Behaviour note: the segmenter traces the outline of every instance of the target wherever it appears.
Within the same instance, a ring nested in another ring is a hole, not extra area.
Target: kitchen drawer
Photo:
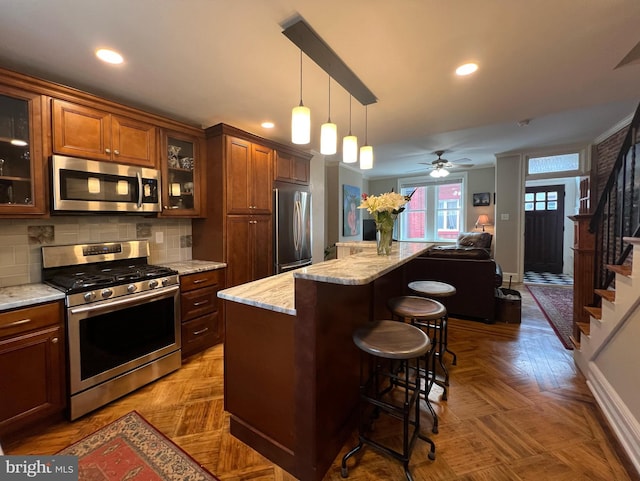
[[[211,313],[183,323],[181,328],[182,340],[182,359],[192,354],[203,350],[214,345],[219,341],[220,331],[218,311]]]
[[[212,312],[217,309],[217,295],[218,287],[208,287],[182,293],[181,294],[181,320],[184,321]]]
[[[0,338],[14,335],[51,325],[61,322],[62,316],[62,310],[60,302],[49,303],[31,306],[10,311],[0,312]]]
[[[224,283],[224,270],[221,269],[206,271],[180,276],[180,281],[181,291],[184,292],[204,287],[217,286],[218,290],[222,288]]]

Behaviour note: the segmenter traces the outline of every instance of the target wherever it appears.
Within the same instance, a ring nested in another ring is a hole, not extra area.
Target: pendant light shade
[[[352,97],[350,94],[349,113],[349,132],[347,136],[343,137],[343,147],[342,145],[343,161],[345,163],[356,163],[358,159],[358,144],[356,136],[352,135],[351,128],[351,107]]]
[[[321,129],[321,143],[320,150],[321,154],[326,155],[334,155],[337,151],[337,125],[329,120],[327,123],[322,124]]]
[[[331,78],[329,75],[328,104],[328,119],[326,123],[322,124],[321,129],[321,139],[320,152],[324,155],[334,155],[337,151],[337,125],[331,122],[330,114],[331,104]]]
[[[353,135],[348,135],[343,138],[343,145],[342,149],[343,155],[343,163],[356,163],[358,159],[358,148],[357,137]]]
[[[360,148],[360,169],[364,170],[373,169],[373,146],[365,145]]]
[[[311,129],[310,120],[310,109],[302,104],[292,109],[292,143],[301,145],[310,143],[310,133]]]
[[[365,108],[365,144],[360,149],[360,169],[364,170],[373,169],[373,147],[368,144],[368,110],[366,105]]]
[[[292,109],[292,123],[291,127],[292,143],[301,145],[310,143],[310,133],[311,129],[310,114],[310,109],[303,105],[302,94],[302,50],[300,50],[300,104]]]

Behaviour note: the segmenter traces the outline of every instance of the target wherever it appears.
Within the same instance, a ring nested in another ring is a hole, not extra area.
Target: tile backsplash
[[[161,219],[132,216],[58,216],[45,219],[0,219],[0,287],[41,282],[42,257],[40,248],[44,245],[55,245],[132,240],[148,240],[150,247],[149,263],[160,263],[189,260],[192,258],[191,219]]]

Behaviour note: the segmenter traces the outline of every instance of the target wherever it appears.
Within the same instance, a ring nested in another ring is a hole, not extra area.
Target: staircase
[[[638,368],[640,364],[640,271],[637,267],[634,275],[633,267],[610,265],[606,268],[615,275],[615,289],[595,289],[595,293],[601,298],[601,307],[583,307],[589,316],[589,323],[578,323],[580,334],[579,340],[575,340],[574,359],[577,366],[586,377],[587,383],[602,411],[636,469],[640,472],[640,398],[639,394],[640,372]],[[640,260],[640,238],[625,237],[624,242],[632,246],[634,257]]]

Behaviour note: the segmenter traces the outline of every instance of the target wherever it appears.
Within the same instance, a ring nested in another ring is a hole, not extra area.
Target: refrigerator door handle
[[[293,227],[294,247],[297,252],[299,250],[300,238],[300,204],[297,199],[294,204],[293,219]]]

